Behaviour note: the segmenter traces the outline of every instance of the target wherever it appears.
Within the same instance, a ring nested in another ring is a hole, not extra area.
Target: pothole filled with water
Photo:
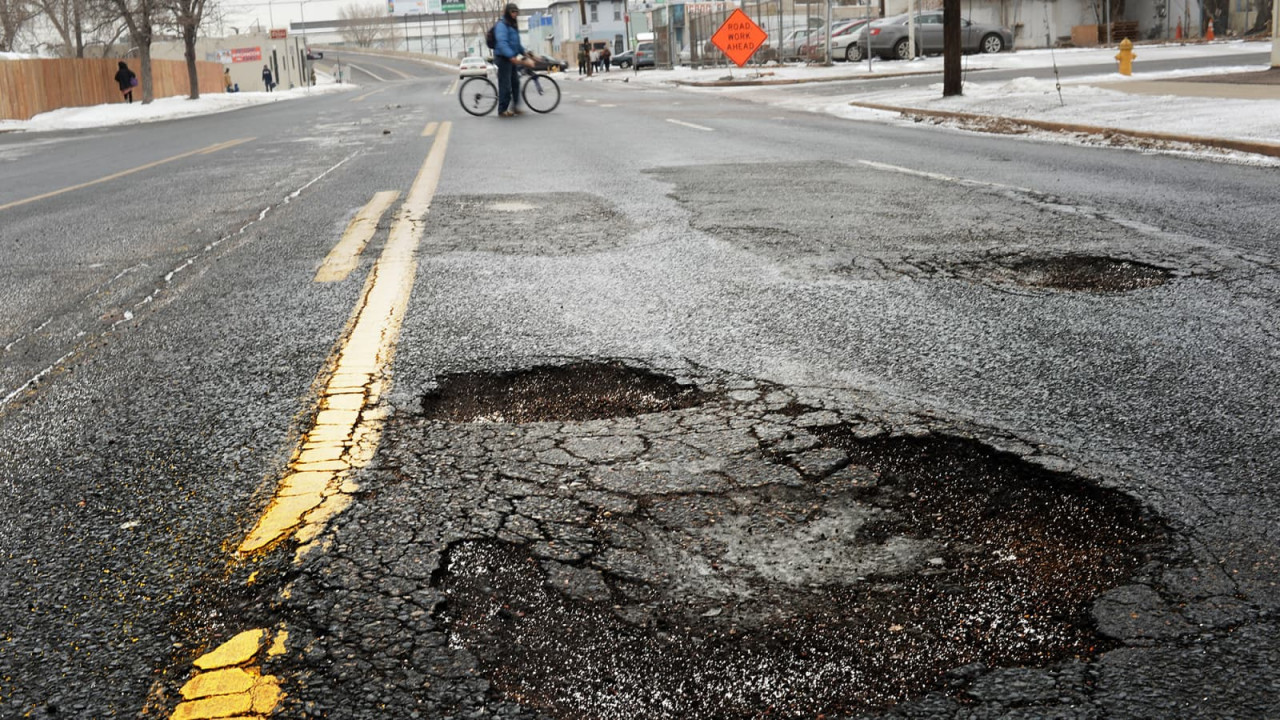
[[[704,394],[690,384],[683,384],[669,376],[616,363],[579,363],[565,366],[546,366],[504,373],[478,373],[449,375],[441,378],[437,389],[423,397],[422,406],[425,418],[459,423],[488,422],[501,423],[570,422],[641,415],[693,407],[704,401]]]
[[[596,463],[567,479],[554,496],[517,498],[501,532],[450,543],[431,581],[444,598],[436,613],[454,646],[466,648],[497,693],[557,718],[813,717],[883,707],[943,686],[958,668],[1045,665],[1066,658],[1086,658],[1110,646],[1093,631],[1089,607],[1100,594],[1126,582],[1164,542],[1163,532],[1130,497],[1036,466],[973,441],[945,437],[860,439],[848,425],[776,433],[759,425],[754,448],[730,430],[634,450],[625,460]]]
[[[1144,263],[1102,256],[1078,255],[1064,255],[1053,257],[1030,257],[1000,264],[984,274],[990,279],[1027,286],[1071,292],[1122,293],[1163,285],[1171,279],[1172,273],[1167,269]]]

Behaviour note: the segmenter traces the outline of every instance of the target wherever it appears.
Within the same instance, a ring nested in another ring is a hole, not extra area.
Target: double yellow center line
[[[350,476],[370,461],[380,440],[382,420],[387,412],[381,403],[390,382],[389,369],[418,268],[415,254],[424,232],[424,219],[439,182],[452,123],[439,123],[433,144],[402,205],[394,215],[386,246],[369,275],[337,351],[322,373],[323,386],[317,415],[294,452],[289,468],[265,511],[237,549],[237,558],[272,548],[291,536],[303,544],[298,556],[307,551],[330,519],[349,506],[358,487]],[[236,717],[267,717],[275,710],[282,695],[282,679],[263,673],[262,660],[287,652],[288,632],[285,627],[253,628],[239,633],[194,661],[195,672],[181,689],[182,700],[174,709],[170,720]],[[389,191],[377,193],[352,221],[315,276],[318,282],[336,282],[348,276],[382,215],[400,193]]]

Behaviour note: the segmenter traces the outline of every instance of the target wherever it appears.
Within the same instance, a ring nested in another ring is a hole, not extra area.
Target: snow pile
[[[122,102],[96,106],[63,108],[38,115],[26,121],[0,120],[0,130],[48,131],[134,124],[228,111],[248,106],[297,99],[313,94],[350,91],[360,87],[349,83],[342,84],[322,82],[308,89],[303,87],[271,92],[208,93],[193,101],[184,96],[160,98],[145,106],[137,101],[131,104]]]

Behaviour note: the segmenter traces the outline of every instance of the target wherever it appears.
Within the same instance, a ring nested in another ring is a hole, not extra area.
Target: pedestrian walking
[[[588,51],[589,41],[584,39],[584,40],[578,49],[578,71],[579,75],[587,74],[588,69],[587,64],[589,61]]]
[[[117,72],[114,77],[118,85],[123,99],[131,104],[133,99],[133,90],[137,86],[138,82],[136,74],[128,67],[127,63],[119,60]]]
[[[599,69],[600,50],[592,49],[589,54],[589,61],[592,69],[598,71]]]
[[[602,69],[606,72],[609,72],[611,63],[611,52],[607,46],[601,50]]]
[[[266,91],[271,92],[275,84],[273,80],[273,76],[269,65],[264,65],[262,72],[262,78]]]

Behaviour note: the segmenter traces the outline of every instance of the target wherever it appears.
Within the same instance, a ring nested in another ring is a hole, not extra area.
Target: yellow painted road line
[[[429,137],[433,135],[436,131],[438,127],[438,122],[430,122],[424,129],[422,133],[422,137]]]
[[[353,217],[339,241],[328,254],[314,277],[314,282],[336,282],[344,280],[356,266],[360,255],[369,240],[375,232],[379,221],[386,210],[399,196],[399,191],[384,191],[378,193]]]
[[[195,673],[181,688],[182,699],[170,716],[171,720],[198,720],[236,716],[262,718],[270,715],[283,696],[279,678],[263,674],[261,666],[263,658],[285,654],[288,631],[283,629],[272,632],[263,627],[241,632],[194,661]]]
[[[242,138],[240,139],[224,142],[201,151],[200,154],[207,155],[247,142],[254,138]]]
[[[354,103],[359,102],[373,95],[383,91],[386,88],[380,88],[351,99],[348,102]]]
[[[324,384],[318,412],[311,428],[305,433],[271,503],[237,550],[241,557],[269,547],[292,535],[305,546],[317,537],[329,520],[349,506],[357,487],[349,476],[369,462],[380,440],[382,420],[386,412],[380,401],[390,383],[389,369],[416,274],[417,264],[415,254],[425,228],[423,222],[441,174],[452,123],[443,121],[421,169],[393,221],[386,247],[372,270]]]
[[[176,155],[112,174],[98,179],[78,184],[9,203],[0,206],[1,211],[107,182],[171,162],[199,154],[207,154],[257,139],[250,137],[216,144],[199,149]]]

